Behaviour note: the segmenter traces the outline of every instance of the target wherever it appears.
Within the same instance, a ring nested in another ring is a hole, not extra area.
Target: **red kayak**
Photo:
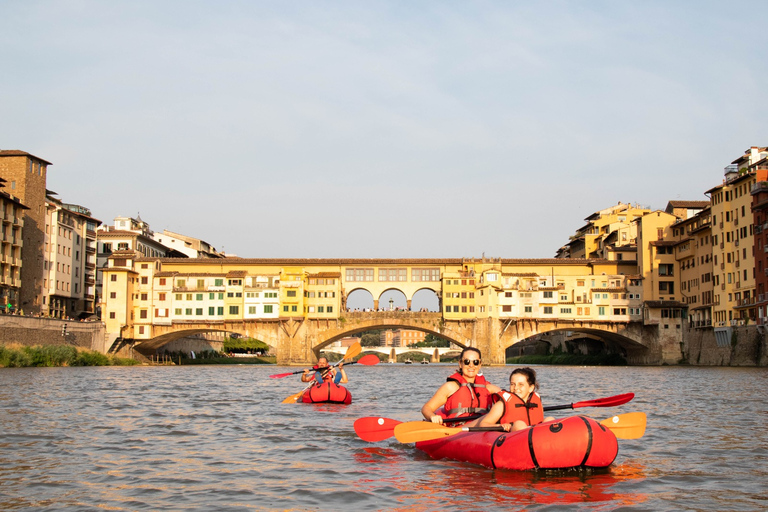
[[[417,442],[415,446],[436,459],[447,458],[482,465],[487,467],[517,470],[586,468],[607,468],[616,458],[618,451],[618,442],[613,432],[593,419],[582,416],[574,416],[539,424],[533,427],[513,432],[484,431],[480,432],[462,432],[434,440]]]
[[[300,401],[304,403],[323,403],[346,404],[350,404],[352,400],[351,393],[344,387],[331,382],[323,382],[325,383],[315,385],[303,393]]]

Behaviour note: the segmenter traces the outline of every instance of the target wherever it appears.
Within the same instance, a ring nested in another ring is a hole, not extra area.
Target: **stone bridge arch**
[[[146,356],[150,356],[156,354],[156,352],[172,342],[183,338],[197,334],[216,333],[235,333],[244,336],[250,336],[246,333],[237,330],[217,328],[197,327],[191,327],[189,328],[170,331],[140,343],[134,346],[137,351]],[[265,342],[270,348],[270,352],[277,348],[272,344],[263,340],[259,340]],[[255,339],[260,339],[254,336]]]
[[[572,333],[571,338],[578,334],[597,339],[608,345],[618,348],[621,353],[630,364],[648,364],[660,355],[661,350],[657,343],[648,343],[649,339],[653,340],[656,330],[647,328],[639,322],[616,323],[612,322],[575,322],[517,321],[514,326],[506,325],[500,338],[501,348],[505,351],[516,344],[532,338],[539,337],[545,341],[541,335],[552,335]]]

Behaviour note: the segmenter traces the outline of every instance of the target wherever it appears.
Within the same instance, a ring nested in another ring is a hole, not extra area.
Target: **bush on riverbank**
[[[628,365],[626,361],[621,355],[617,354],[584,355],[580,354],[567,354],[561,353],[550,355],[530,355],[507,358],[505,363],[513,365],[535,364],[593,366],[623,366]]]
[[[81,349],[67,345],[19,346],[10,347],[0,344],[0,367],[51,367],[74,366],[92,366],[131,365],[140,364],[136,360],[105,355],[99,352]]]

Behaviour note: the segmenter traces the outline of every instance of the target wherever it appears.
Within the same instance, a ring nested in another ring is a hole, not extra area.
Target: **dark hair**
[[[539,386],[537,382],[535,370],[529,367],[525,367],[521,368],[518,368],[512,371],[510,375],[510,381],[515,374],[520,374],[526,377],[528,384],[535,386],[534,390],[538,390]]]
[[[464,359],[465,353],[472,351],[478,353],[479,358],[482,362],[482,355],[480,349],[472,347],[467,347],[462,350],[462,351],[459,358],[460,361]]]

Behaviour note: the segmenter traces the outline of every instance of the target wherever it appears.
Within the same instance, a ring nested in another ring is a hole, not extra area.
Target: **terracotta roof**
[[[676,208],[691,208],[693,209],[698,208],[702,209],[710,205],[710,201],[691,201],[676,200],[667,202],[669,207]]]
[[[179,272],[171,271],[162,271],[154,274],[154,277],[172,277],[176,276]]]
[[[312,274],[308,274],[308,277],[317,277],[324,278],[322,277],[331,278],[340,278],[342,273],[338,272],[318,272],[320,273]]]
[[[49,165],[53,165],[52,163],[45,160],[29,153],[24,151],[18,150],[0,150],[0,157],[4,157],[6,156],[11,157],[15,156],[19,157],[30,157],[45,163]]]
[[[242,278],[246,277],[247,273],[246,271],[242,270],[232,270],[234,271],[229,271],[226,275],[226,277],[231,278]]]

